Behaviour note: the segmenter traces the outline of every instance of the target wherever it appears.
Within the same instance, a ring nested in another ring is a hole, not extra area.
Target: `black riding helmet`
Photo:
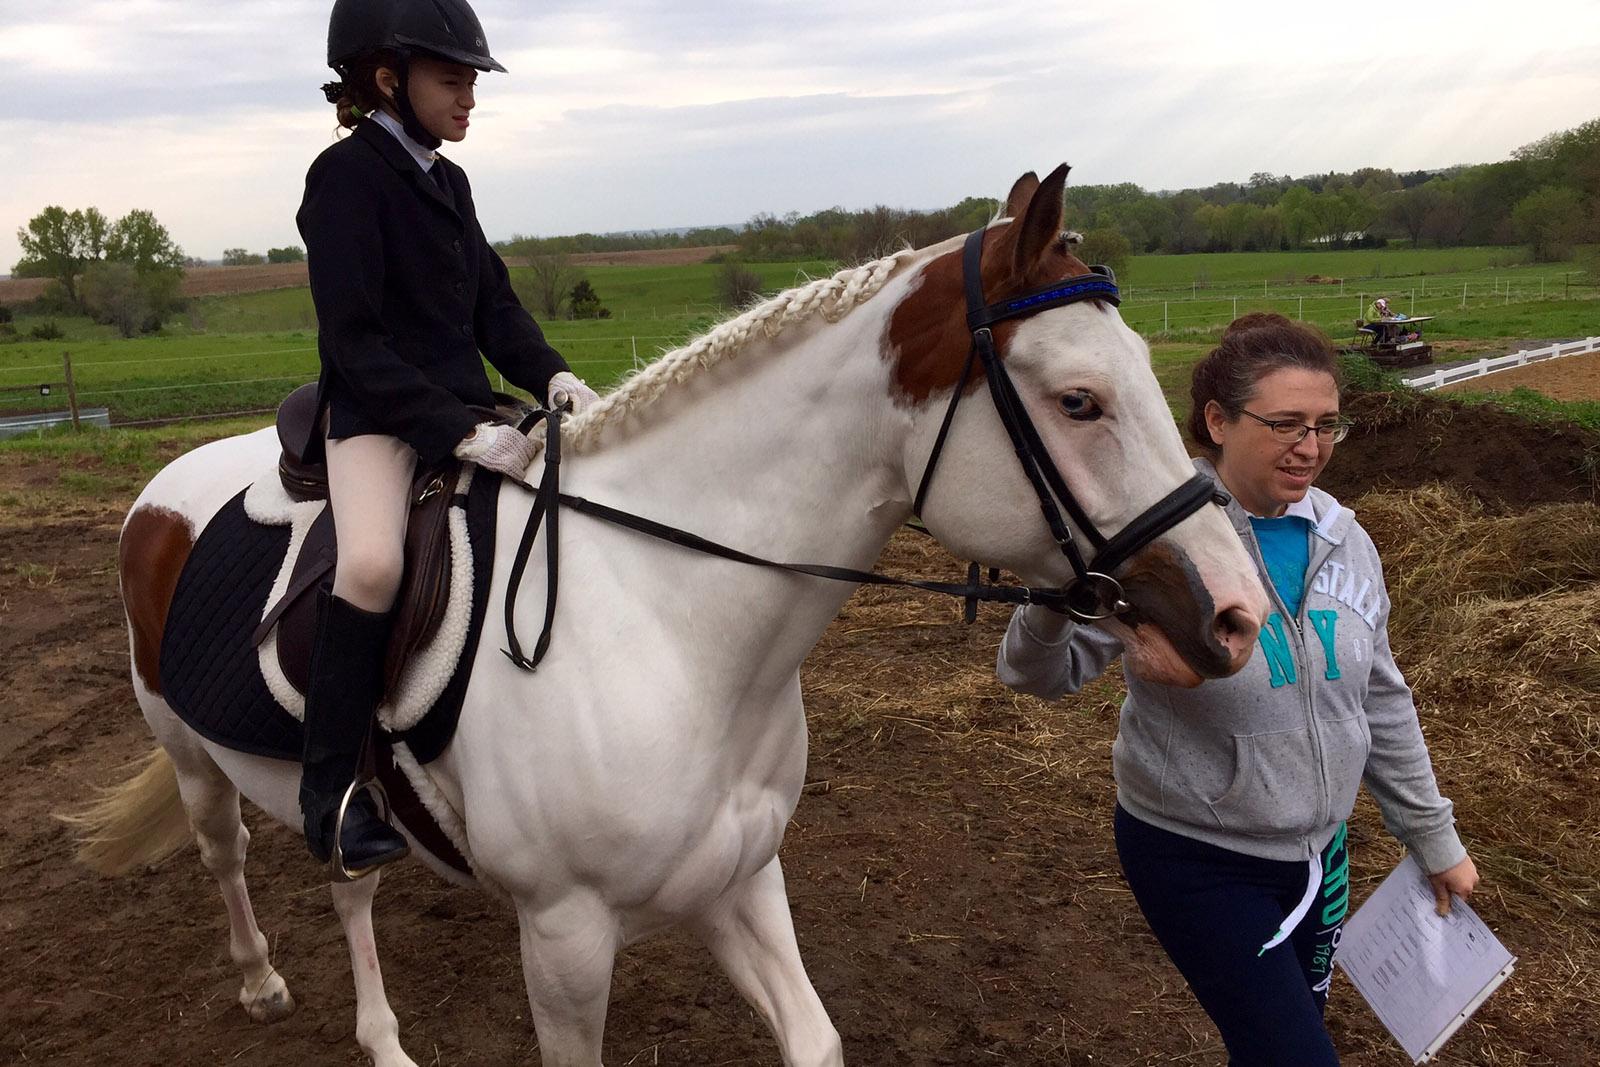
[[[482,25],[466,0],[335,0],[330,19],[326,62],[343,78],[348,78],[353,62],[377,50],[392,50],[398,57],[396,105],[411,139],[433,150],[441,142],[421,127],[410,104],[407,88],[409,58],[419,54],[485,71],[505,72],[505,68],[490,55]],[[336,101],[342,85],[324,87],[330,100]]]

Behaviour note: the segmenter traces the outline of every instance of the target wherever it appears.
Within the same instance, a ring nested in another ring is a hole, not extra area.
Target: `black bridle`
[[[991,325],[1089,299],[1119,303],[1118,290],[1108,268],[1099,268],[991,305],[984,304],[980,272],[984,229],[968,235],[962,263],[972,346],[937,435],[916,494],[912,511],[920,517],[954,414],[977,361],[981,360],[997,411],[1038,499],[1052,536],[1073,567],[1075,578],[1063,588],[1046,588],[995,584],[997,571],[985,585],[977,562],[970,564],[966,584],[897,578],[831,565],[777,562],[743,552],[693,533],[559,491],[561,411],[538,411],[520,425],[525,432],[545,422],[544,470],[538,488],[517,481],[536,495],[510,571],[504,613],[508,644],[505,654],[520,668],[533,671],[549,649],[555,612],[559,567],[557,524],[560,506],[685,548],[735,562],[837,581],[913,588],[963,598],[968,621],[975,619],[977,603],[1041,604],[1088,623],[1129,610],[1121,585],[1110,573],[1141,549],[1210,502],[1226,503],[1227,497],[1208,476],[1199,473],[1132,520],[1111,539],[1103,536],[1082,508],[1053,463],[995,349]],[[531,655],[524,655],[515,631],[514,608],[517,591],[540,527],[547,522],[547,581],[544,623]],[[1086,561],[1060,511],[1064,508],[1095,551]]]
[[[1074,570],[1074,579],[1059,591],[1065,612],[1080,621],[1092,622],[1129,610],[1121,585],[1111,574],[1138,551],[1211,502],[1225,504],[1228,498],[1208,475],[1198,473],[1143,512],[1108,540],[1085,512],[1051,458],[996,349],[992,325],[1087,300],[1121,304],[1111,269],[1091,266],[1091,274],[1073,276],[991,305],[984,302],[981,268],[985,228],[969,233],[963,249],[963,277],[972,346],[947,408],[917,490],[912,511],[920,518],[950,426],[977,361],[981,361],[994,405],[1024,471],[1035,492],[1052,537]],[[1063,507],[1094,552],[1088,561],[1061,514]]]

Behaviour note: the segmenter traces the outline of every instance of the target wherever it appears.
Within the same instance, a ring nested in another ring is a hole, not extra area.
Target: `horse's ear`
[[[1026,277],[1031,268],[1060,237],[1064,214],[1064,192],[1069,166],[1064,163],[1049,174],[1033,193],[1021,222],[1011,223],[1017,234],[1012,263],[1015,274]]]
[[[1041,184],[1034,171],[1029,171],[1020,176],[1010,190],[1005,203],[1004,217],[1015,219],[1021,216]]]

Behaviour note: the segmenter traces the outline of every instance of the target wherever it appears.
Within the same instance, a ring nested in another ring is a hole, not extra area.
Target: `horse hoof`
[[[273,971],[254,993],[247,987],[240,989],[239,1001],[254,1022],[266,1024],[274,1023],[289,1017],[295,1010],[296,1005],[282,977]]]

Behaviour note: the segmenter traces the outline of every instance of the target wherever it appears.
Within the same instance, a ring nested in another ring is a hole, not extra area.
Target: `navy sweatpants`
[[[1342,826],[1322,856],[1322,876],[1309,912],[1285,942],[1264,952],[1260,951],[1307,892],[1310,860],[1287,862],[1258,859],[1151,826],[1117,806],[1115,816],[1115,839],[1127,881],[1153,932],[1219,1030],[1230,1055],[1230,1067],[1337,1067],[1338,1058],[1322,1020],[1334,957],[1349,903],[1346,834]]]

